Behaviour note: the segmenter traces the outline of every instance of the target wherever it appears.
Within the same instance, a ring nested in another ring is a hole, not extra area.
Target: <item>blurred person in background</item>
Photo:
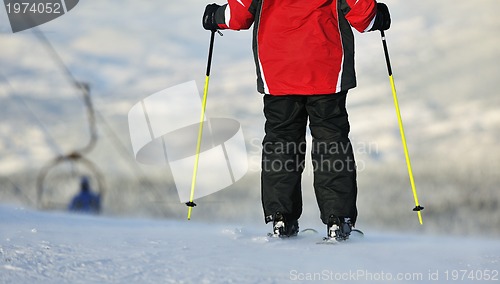
[[[101,210],[101,203],[99,194],[93,192],[90,186],[88,177],[83,176],[80,181],[80,192],[75,196],[73,198],[69,206],[69,210],[71,211],[85,213],[99,214]]]

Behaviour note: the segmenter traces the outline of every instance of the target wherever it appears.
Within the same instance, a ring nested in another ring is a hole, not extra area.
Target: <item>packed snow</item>
[[[304,233],[296,238],[278,239],[267,237],[268,226],[252,224],[215,223],[175,220],[129,219],[71,214],[63,212],[42,212],[2,205],[0,209],[0,283],[276,283],[317,281],[352,282],[413,282],[426,283],[434,280],[468,282],[480,280],[498,281],[500,268],[500,241],[476,237],[470,238],[433,236],[421,234],[398,234],[365,230],[365,236],[332,245],[316,244],[323,236],[323,228],[316,227],[318,233]]]

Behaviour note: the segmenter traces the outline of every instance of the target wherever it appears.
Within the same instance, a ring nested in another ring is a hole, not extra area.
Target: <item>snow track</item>
[[[298,280],[335,280],[339,283],[352,281],[367,282],[377,280],[396,283],[402,280],[413,280],[424,283],[436,275],[442,280],[452,277],[453,271],[470,271],[476,276],[496,273],[497,281],[500,259],[500,240],[465,239],[431,236],[384,234],[369,232],[364,238],[331,246],[319,246],[315,243],[322,238],[321,234],[305,234],[296,238],[284,239],[269,239],[265,235],[269,226],[250,224],[210,224],[193,221],[132,219],[86,216],[61,213],[36,212],[2,205],[0,209],[0,283],[280,283]],[[465,277],[465,283],[473,279]]]

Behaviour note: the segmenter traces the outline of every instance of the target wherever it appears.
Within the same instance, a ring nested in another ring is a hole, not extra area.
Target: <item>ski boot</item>
[[[327,226],[327,235],[326,239],[338,241],[344,241],[348,239],[352,230],[353,226],[351,222],[351,218],[347,217],[338,217],[332,214],[329,218]]]
[[[276,212],[273,218],[273,231],[272,236],[275,237],[283,238],[295,236],[298,234],[299,230],[298,221],[296,220],[289,220],[291,221],[286,220],[282,213],[280,212]]]

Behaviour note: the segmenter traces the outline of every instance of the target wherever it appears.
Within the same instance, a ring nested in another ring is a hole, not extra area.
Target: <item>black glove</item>
[[[215,19],[215,15],[216,11],[222,6],[215,4],[211,4],[207,5],[203,16],[202,22],[204,29],[214,31],[218,29],[219,29]]]
[[[377,12],[376,16],[375,21],[370,31],[381,30],[388,30],[390,27],[391,23],[391,19],[388,7],[383,3],[377,3]]]

